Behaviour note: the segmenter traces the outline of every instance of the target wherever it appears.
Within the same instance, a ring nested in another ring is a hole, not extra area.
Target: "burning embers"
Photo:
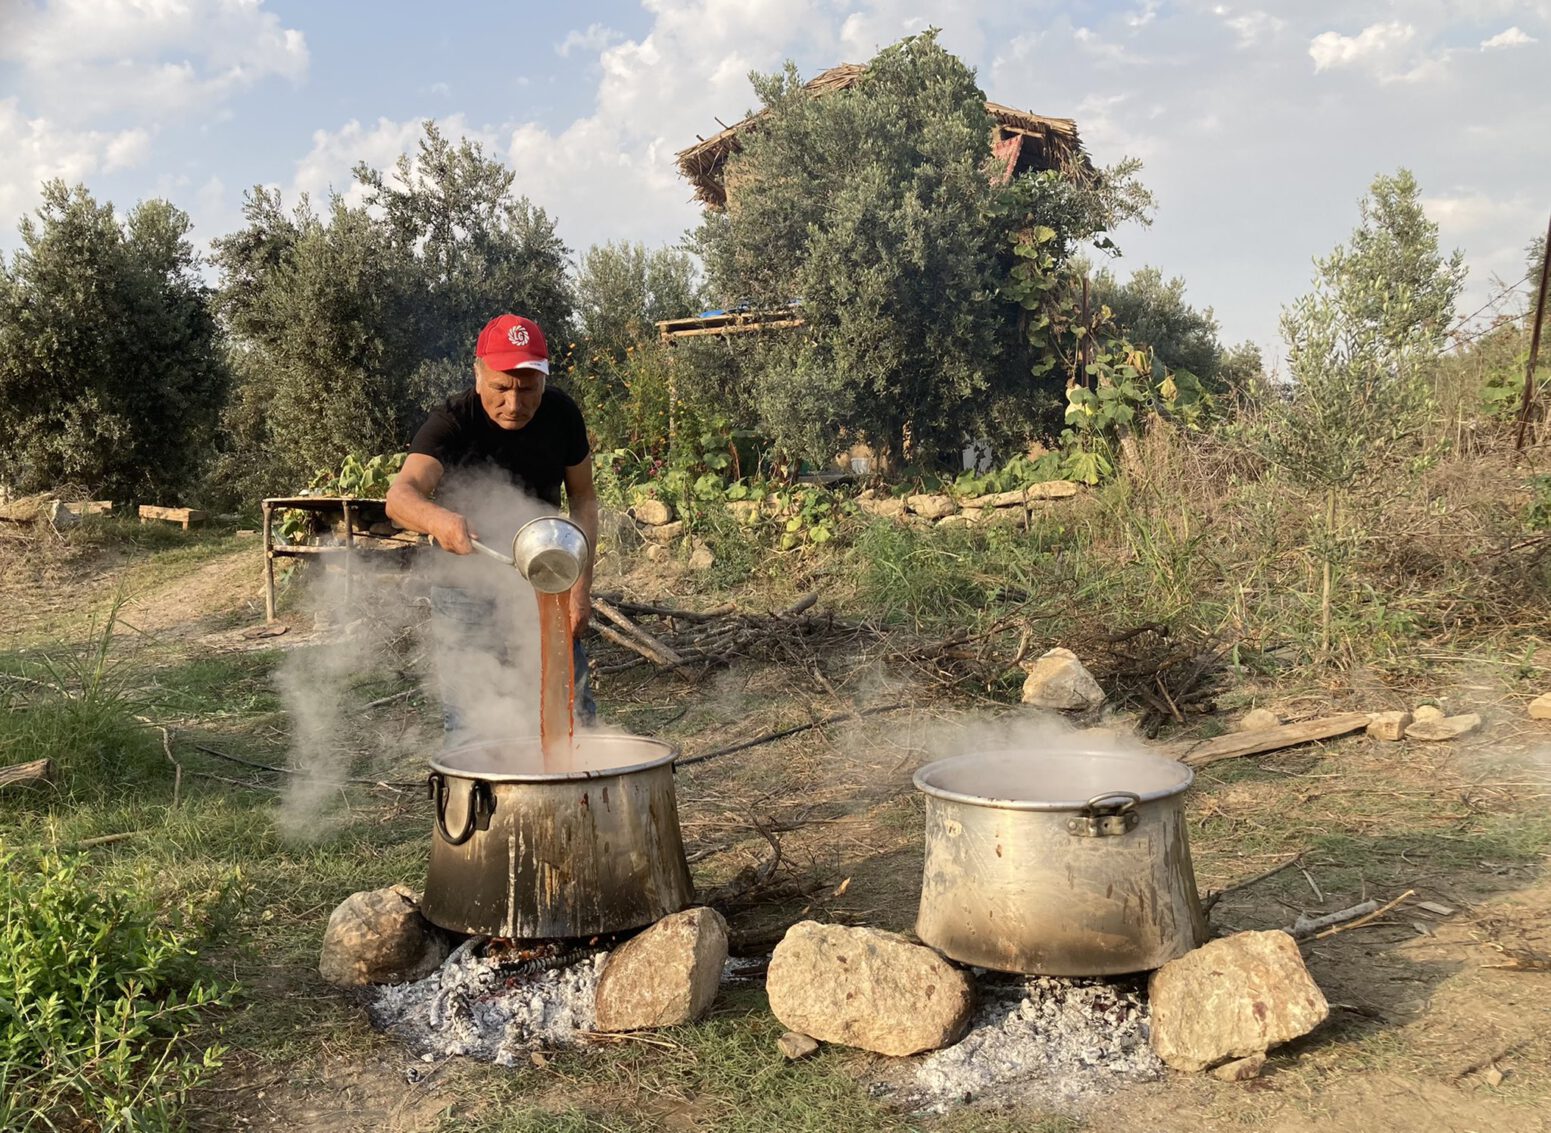
[[[443,966],[419,982],[381,988],[367,1011],[373,1025],[400,1038],[416,1055],[433,1057],[464,1055],[510,1067],[525,1059],[529,1051],[575,1044],[593,1028],[597,986],[607,952],[604,943],[549,942],[534,944],[490,940],[476,935],[455,949]]]

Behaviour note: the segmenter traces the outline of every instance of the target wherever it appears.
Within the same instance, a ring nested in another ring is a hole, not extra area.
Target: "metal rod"
[[[1551,277],[1551,223],[1548,223],[1547,237],[1543,253],[1537,302],[1517,433],[1515,451],[1523,450],[1532,401],[1536,364],[1542,327],[1544,319],[1549,277]]]
[[[498,560],[508,566],[516,567],[514,559],[495,550],[483,544],[477,540],[471,539],[470,542],[475,550],[490,557]]]

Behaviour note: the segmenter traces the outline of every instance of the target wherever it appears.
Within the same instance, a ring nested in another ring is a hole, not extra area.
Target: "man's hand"
[[[581,636],[589,624],[592,610],[589,581],[584,578],[570,591],[570,604],[571,632],[573,639]]]
[[[455,512],[446,512],[445,517],[437,524],[437,530],[432,533],[437,543],[444,549],[454,554],[467,555],[473,553],[472,539],[475,535],[470,529],[465,517]]]

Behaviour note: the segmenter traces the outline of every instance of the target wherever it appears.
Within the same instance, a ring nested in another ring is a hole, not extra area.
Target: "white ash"
[[[956,1045],[923,1058],[917,1070],[912,1100],[929,1112],[943,1112],[952,1103],[976,1101],[993,1103],[1032,1102],[1061,1105],[1092,1099],[1123,1083],[1157,1080],[1165,1069],[1148,1044],[1148,1011],[1142,996],[1126,982],[1037,977],[996,984],[993,978],[980,980],[981,1001],[966,1037]]]
[[[509,1067],[525,1060],[532,1050],[578,1044],[594,1024],[597,986],[606,955],[601,952],[566,965],[515,977],[503,972],[499,964],[466,945],[457,949],[442,967],[419,982],[381,988],[367,1011],[373,1025],[399,1038],[421,1058],[464,1055]]]

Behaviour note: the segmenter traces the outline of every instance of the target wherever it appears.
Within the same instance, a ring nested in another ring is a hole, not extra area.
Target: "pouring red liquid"
[[[540,703],[540,735],[545,771],[553,771],[567,767],[571,761],[574,736],[574,677],[570,595],[567,590],[556,593],[537,592],[539,614],[541,658]]]

